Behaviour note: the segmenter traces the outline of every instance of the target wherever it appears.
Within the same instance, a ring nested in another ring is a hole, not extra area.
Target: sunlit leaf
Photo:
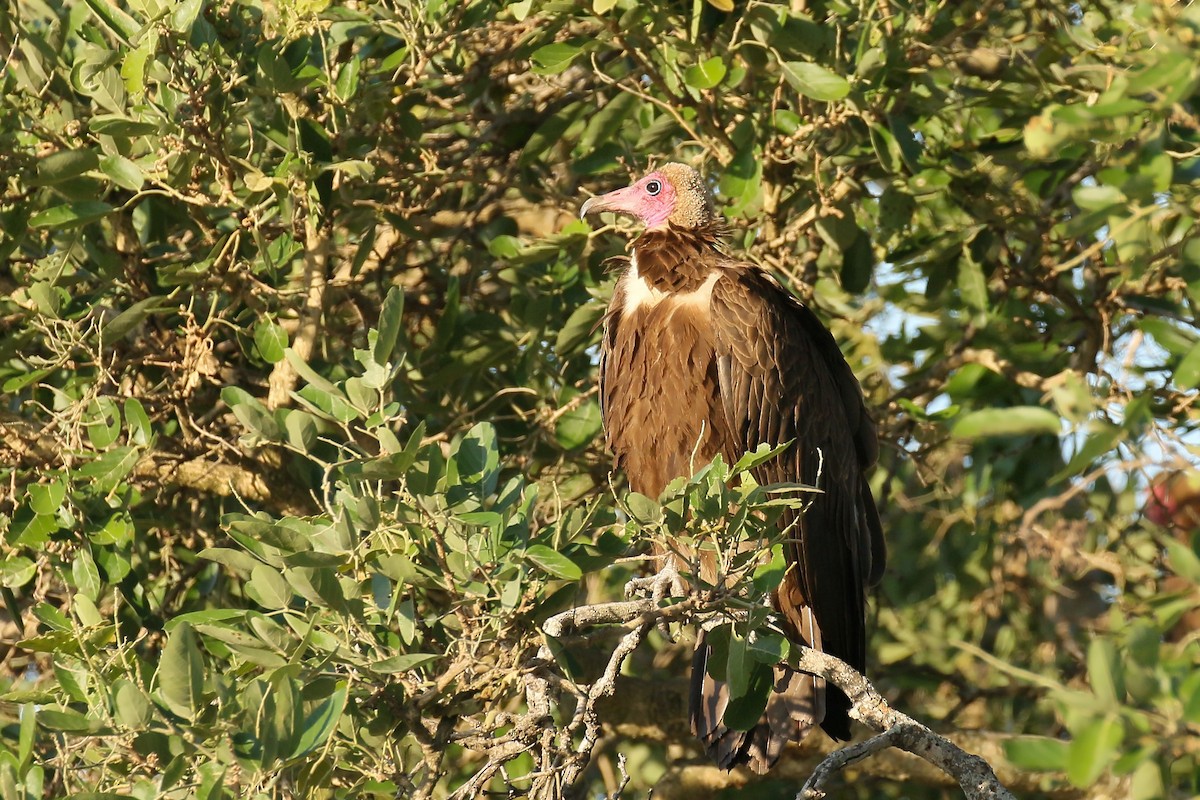
[[[727,69],[723,60],[717,55],[700,63],[687,68],[684,74],[685,83],[696,89],[706,90],[718,85],[726,75]]]
[[[255,326],[254,335],[254,340],[257,352],[268,363],[273,364],[283,360],[285,356],[285,350],[288,345],[288,336],[283,327],[271,320],[262,320]]]
[[[1067,775],[1072,784],[1081,788],[1087,788],[1096,782],[1106,769],[1110,768],[1118,747],[1125,736],[1123,726],[1118,716],[1107,716],[1088,725],[1074,737],[1068,748]]]
[[[951,432],[956,438],[971,439],[990,437],[1048,434],[1056,434],[1060,431],[1061,419],[1055,414],[1047,409],[1031,406],[1016,406],[1018,407],[986,409],[965,414],[954,423]]]
[[[544,572],[553,577],[568,580],[577,580],[582,577],[582,572],[578,566],[564,555],[543,545],[534,545],[528,547],[525,552],[526,558]]]
[[[550,75],[560,73],[569,67],[572,62],[583,50],[580,46],[564,42],[560,42],[542,46],[531,55],[532,70],[535,74]]]
[[[1003,745],[1006,758],[1017,767],[1028,770],[1042,772],[1061,772],[1065,770],[1068,758],[1068,742],[1044,736],[1017,736],[1005,740]]]
[[[52,228],[67,229],[80,226],[105,217],[114,210],[113,206],[105,202],[97,200],[85,200],[53,207],[32,216],[29,221],[30,228]]]
[[[850,93],[850,84],[846,79],[815,63],[814,62],[784,62],[780,65],[786,80],[797,92],[818,101],[834,102],[844,98]]]
[[[1089,682],[1101,705],[1114,708],[1124,701],[1125,694],[1124,683],[1124,665],[1114,642],[1106,638],[1097,637],[1089,644],[1087,655],[1087,665]]]
[[[555,428],[555,436],[560,446],[568,450],[579,448],[593,442],[601,430],[602,422],[599,404],[593,400],[588,399],[568,410],[560,416]]]
[[[116,186],[135,192],[141,190],[145,181],[145,176],[141,169],[131,160],[121,155],[107,156],[100,161],[100,168]]]
[[[186,719],[193,719],[203,703],[204,666],[195,633],[190,624],[181,624],[170,633],[163,648],[156,675],[156,682],[160,694],[170,711]]]
[[[304,718],[296,745],[291,757],[296,758],[304,755],[323,745],[336,728],[344,711],[349,687],[345,681],[339,681],[334,692],[315,705]]]

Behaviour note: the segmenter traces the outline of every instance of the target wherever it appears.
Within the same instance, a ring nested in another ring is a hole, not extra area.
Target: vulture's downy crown
[[[710,194],[702,176],[694,169],[681,163],[669,163],[663,165],[631,185],[615,191],[588,199],[581,208],[581,218],[590,213],[608,211],[627,214],[638,218],[650,229],[666,228],[668,224],[676,228],[692,230],[706,227],[715,223],[717,218]]]

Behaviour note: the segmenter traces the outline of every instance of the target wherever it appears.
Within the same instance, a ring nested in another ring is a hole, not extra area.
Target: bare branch
[[[986,760],[969,753],[916,720],[892,708],[867,679],[839,658],[802,646],[791,664],[803,671],[822,676],[846,692],[853,704],[851,715],[876,730],[880,735],[829,754],[810,776],[796,800],[813,800],[825,796],[821,788],[833,774],[868,756],[893,747],[912,753],[951,776],[969,800],[1013,800],[1013,796],[1000,782]],[[582,606],[552,616],[543,627],[547,636],[556,639],[592,626],[617,624],[632,626],[613,650],[600,677],[585,690],[566,733],[583,738],[566,755],[559,750],[558,769],[535,780],[533,797],[554,796],[549,792],[571,786],[580,776],[599,738],[600,725],[596,703],[614,692],[621,666],[656,620],[671,618],[697,624],[728,612],[717,597],[704,601],[694,595],[683,602],[661,608],[654,598]],[[545,676],[535,676],[528,685],[527,698],[532,714],[545,715],[549,710],[550,688]],[[545,667],[554,663],[548,643],[539,649],[539,660]]]

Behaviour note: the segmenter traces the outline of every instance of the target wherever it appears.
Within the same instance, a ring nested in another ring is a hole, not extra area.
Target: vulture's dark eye
[[[660,193],[662,186],[660,182],[656,180],[647,183],[646,188],[647,193],[652,196],[656,196]]]

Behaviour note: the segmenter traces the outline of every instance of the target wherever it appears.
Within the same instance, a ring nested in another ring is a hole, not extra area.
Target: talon
[[[625,584],[624,591],[626,597],[644,596],[648,595],[654,599],[656,603],[660,603],[669,596],[675,597],[687,595],[687,585],[673,561],[669,561],[656,575],[632,578]]]

